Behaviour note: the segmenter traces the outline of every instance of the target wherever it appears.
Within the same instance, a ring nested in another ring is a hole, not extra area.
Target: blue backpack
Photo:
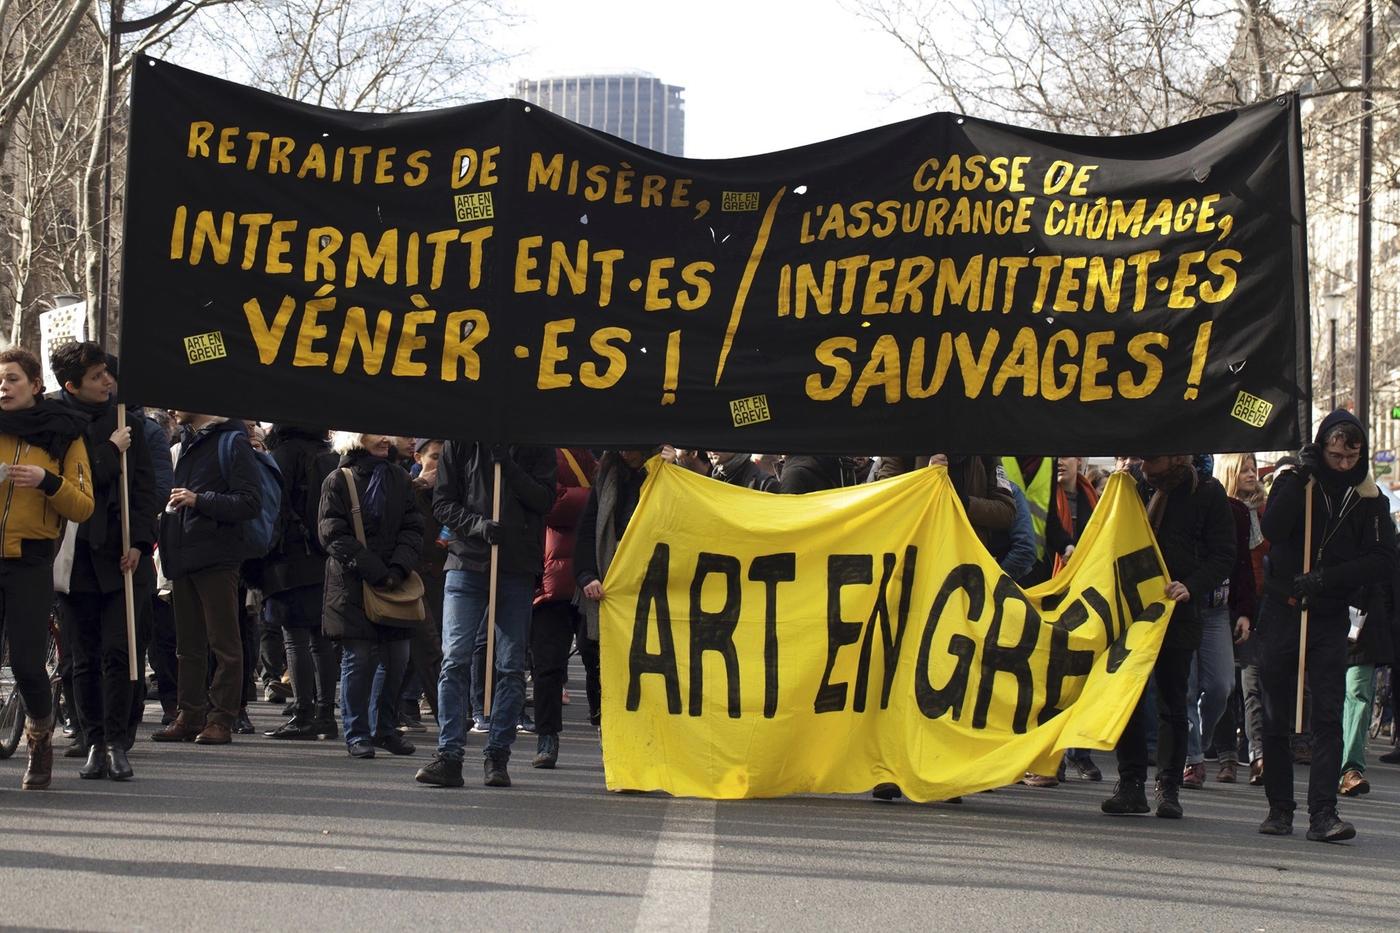
[[[261,506],[259,514],[245,523],[244,542],[247,547],[246,558],[260,558],[266,556],[273,548],[280,536],[281,520],[282,474],[274,459],[268,453],[252,450],[253,455],[259,466],[257,478],[261,496]],[[229,431],[222,434],[219,441],[219,457],[221,470],[227,482],[233,471],[234,448],[239,432]]]

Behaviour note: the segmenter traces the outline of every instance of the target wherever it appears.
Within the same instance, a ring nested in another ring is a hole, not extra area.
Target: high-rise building
[[[653,76],[637,72],[633,74],[589,75],[532,80],[524,79],[517,82],[516,96],[573,121],[664,153],[674,155],[684,155],[684,88],[665,84]]]

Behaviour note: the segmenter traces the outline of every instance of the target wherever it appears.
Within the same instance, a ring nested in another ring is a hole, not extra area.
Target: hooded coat
[[[395,568],[405,577],[416,568],[423,543],[425,522],[415,503],[408,474],[396,464],[387,463],[381,510],[375,516],[368,507],[368,488],[375,468],[386,462],[359,448],[344,454],[340,466],[352,470],[361,506],[366,545],[361,545],[355,534],[349,492],[344,475],[339,468],[328,475],[322,487],[318,526],[320,541],[327,554],[322,625],[325,636],[335,639],[393,640],[410,637],[414,629],[378,626],[368,620],[363,609],[363,583],[378,584]]]
[[[1360,421],[1349,412],[1341,409],[1324,418],[1314,442],[1300,450],[1301,466],[1276,477],[1259,526],[1271,545],[1265,580],[1265,591],[1284,601],[1293,597],[1293,579],[1304,572],[1306,487],[1310,479],[1315,481],[1312,509],[1312,570],[1321,572],[1321,592],[1311,598],[1310,605],[1315,610],[1344,613],[1358,588],[1390,580],[1395,554],[1394,528],[1385,499],[1368,471],[1369,445]],[[1328,433],[1346,422],[1360,430],[1363,441],[1357,465],[1346,471],[1335,471],[1328,466],[1322,452]]]

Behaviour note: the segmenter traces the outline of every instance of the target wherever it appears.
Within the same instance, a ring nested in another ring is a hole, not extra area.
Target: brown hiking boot
[[[22,790],[46,789],[51,783],[53,758],[52,737],[54,719],[52,714],[41,722],[26,717],[24,730],[28,749],[28,763],[22,778]]]
[[[153,733],[151,737],[154,742],[181,742],[194,741],[203,727],[194,725],[182,715],[178,715],[174,721],[164,728]]]
[[[194,740],[196,744],[207,745],[222,745],[231,743],[232,730],[229,725],[210,721]]]

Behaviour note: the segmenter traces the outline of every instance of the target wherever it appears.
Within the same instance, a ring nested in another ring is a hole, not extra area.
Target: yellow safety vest
[[[1031,515],[1035,539],[1037,561],[1043,559],[1046,543],[1046,525],[1054,484],[1055,462],[1054,457],[1044,457],[1040,467],[1028,486],[1024,479],[1016,457],[1002,457],[1002,466],[1009,479],[1017,485],[1025,495]]]

